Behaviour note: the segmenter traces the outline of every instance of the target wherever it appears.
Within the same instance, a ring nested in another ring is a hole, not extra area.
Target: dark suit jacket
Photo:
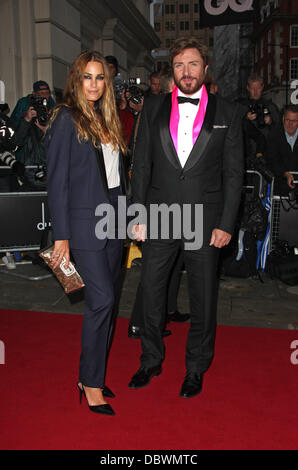
[[[213,95],[209,96],[204,122],[198,138],[184,167],[182,168],[170,135],[169,126],[171,110],[171,94],[150,97],[145,102],[142,113],[136,145],[132,179],[133,202],[148,205],[154,203],[181,204],[203,204],[204,218],[204,246],[209,244],[212,230],[216,227],[232,234],[238,209],[242,187],[243,171],[243,153],[241,119],[237,106]]]
[[[98,240],[95,233],[96,223],[100,220],[95,215],[95,208],[102,203],[109,203],[109,197],[102,151],[99,149],[99,166],[97,162],[96,153],[91,141],[79,143],[77,136],[77,130],[72,118],[70,109],[62,108],[59,112],[47,134],[45,143],[47,160],[47,180],[48,202],[53,230],[54,240],[70,240],[70,247],[78,249],[95,250],[103,248],[108,240]],[[127,190],[126,166],[125,157],[120,153],[120,175],[122,194],[126,194]]]
[[[275,176],[282,177],[286,171],[298,171],[298,137],[296,140],[293,151],[286,139],[284,128],[282,125],[280,128],[270,133],[268,140],[266,156],[267,161]]]

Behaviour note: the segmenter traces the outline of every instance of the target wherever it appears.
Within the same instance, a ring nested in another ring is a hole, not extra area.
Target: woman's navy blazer
[[[71,110],[65,107],[60,110],[52,125],[47,132],[45,142],[47,162],[47,183],[48,201],[54,240],[69,240],[71,248],[95,251],[105,246],[107,239],[97,239],[95,232],[95,227],[100,218],[95,216],[95,210],[99,204],[110,203],[103,156],[100,148],[98,152],[98,162],[95,148],[90,141],[80,143],[77,136],[77,130],[72,117]],[[125,158],[120,151],[119,158],[119,168],[122,194],[129,196],[129,182]]]

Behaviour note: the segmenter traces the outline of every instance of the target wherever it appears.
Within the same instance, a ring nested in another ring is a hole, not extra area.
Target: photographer
[[[17,159],[26,166],[38,166],[38,169],[26,169],[21,190],[24,191],[42,191],[46,190],[46,185],[45,168],[46,162],[44,145],[43,140],[46,129],[46,127],[51,111],[48,106],[47,100],[44,98],[41,103],[37,98],[31,97],[31,103],[32,103],[20,121],[16,131],[16,137],[19,148],[16,154]]]
[[[131,140],[133,137],[133,130],[136,124],[138,116],[142,109],[144,100],[142,91],[138,86],[132,85],[128,87],[123,85],[121,92],[121,99],[118,108],[120,118],[123,128],[127,143],[131,147],[130,143],[132,144]]]
[[[39,80],[33,84],[33,92],[25,97],[19,99],[11,115],[11,119],[16,128],[19,126],[20,120],[24,117],[28,110],[31,105],[32,107],[32,101],[37,101],[39,98],[47,100],[47,107],[51,110],[55,107],[55,102],[51,96],[50,91],[49,85],[44,81]]]
[[[269,136],[266,154],[266,158],[273,173],[276,178],[274,186],[275,190],[275,194],[287,196],[295,189],[293,172],[298,172],[298,105],[292,105],[285,106],[282,119],[282,124],[278,129],[271,132]]]
[[[259,171],[269,183],[272,177],[264,156],[268,142],[268,137],[271,130],[277,128],[280,123],[280,114],[278,108],[273,102],[262,97],[264,85],[262,78],[256,75],[253,75],[248,78],[247,88],[249,95],[247,99],[239,101],[243,107],[243,131],[246,169]]]
[[[24,165],[16,160],[15,156],[15,152],[17,148],[16,133],[12,121],[4,113],[0,112],[0,166],[8,167],[6,169],[0,170],[0,192],[10,192],[15,188],[13,183],[16,177],[23,177],[24,173]]]
[[[273,102],[262,97],[264,86],[263,79],[257,75],[253,75],[248,78],[247,89],[250,97],[241,103],[246,107],[246,113],[245,118],[253,123],[262,133],[267,139],[269,131],[280,123],[280,114],[278,108]]]

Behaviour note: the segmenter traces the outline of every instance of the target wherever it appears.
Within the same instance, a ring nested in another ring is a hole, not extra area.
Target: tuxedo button
[[[180,175],[179,179],[181,180],[185,180],[185,176],[183,175],[184,174]]]

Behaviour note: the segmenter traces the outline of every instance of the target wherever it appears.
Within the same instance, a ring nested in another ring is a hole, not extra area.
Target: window
[[[160,23],[155,23],[154,28],[156,32],[160,32]]]
[[[298,25],[291,25],[290,35],[291,33],[290,43],[291,47],[298,47]]]
[[[180,22],[180,30],[184,31],[184,30],[188,31],[189,29],[189,21],[185,21]]]
[[[194,30],[198,30],[199,28],[199,21],[195,20],[194,23]]]
[[[298,79],[298,58],[293,58],[291,59],[290,60],[290,80]]]
[[[198,3],[195,3],[194,6],[194,13],[198,13],[199,9],[197,8],[199,7]]]
[[[271,77],[272,79],[271,74],[271,62],[269,62],[268,65],[267,74],[268,72],[268,84],[272,83],[271,82]]]
[[[170,5],[166,5],[165,8],[165,14],[169,14],[170,12]]]
[[[272,39],[271,38],[271,30],[269,30],[268,33],[268,53],[272,52],[271,51],[271,46],[270,44]]]
[[[260,57],[263,58],[264,41],[262,37],[260,47]]]
[[[180,4],[179,7],[179,13],[183,14],[185,13],[189,13],[189,4]]]
[[[175,5],[171,5],[171,6],[170,10],[171,14],[175,14]]]

